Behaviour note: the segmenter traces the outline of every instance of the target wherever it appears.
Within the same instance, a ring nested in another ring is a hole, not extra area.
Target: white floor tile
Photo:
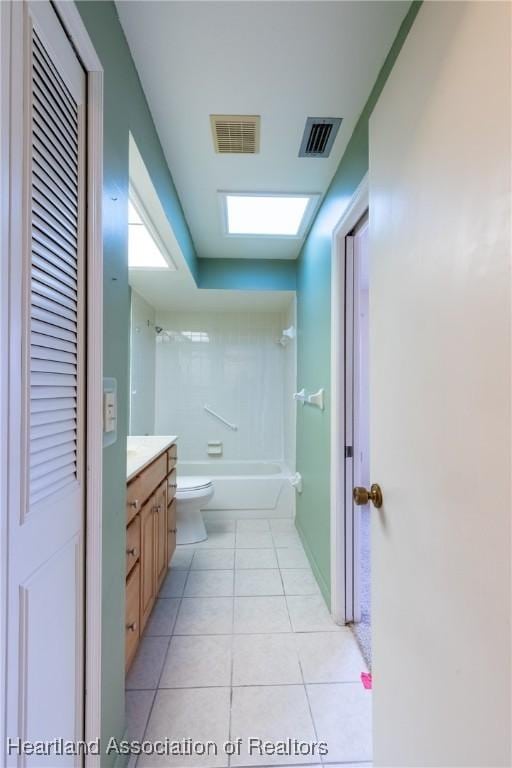
[[[231,657],[232,635],[211,635],[209,636],[174,636],[171,641],[164,666],[160,682],[160,688],[171,688],[221,686],[229,686],[231,674]]]
[[[213,570],[209,571],[203,570],[191,571],[190,570],[184,592],[185,597],[214,597],[229,596],[233,595],[233,570]]]
[[[295,634],[296,642],[305,682],[309,683],[360,682],[360,673],[368,670],[352,633],[348,628],[341,628],[339,632],[308,632]]]
[[[290,532],[272,531],[273,538],[275,547],[291,548],[301,548],[302,544],[299,535],[295,532]]]
[[[159,679],[165,658],[169,642],[169,637],[143,637],[141,641],[135,658],[132,664],[126,680],[126,690],[149,690],[157,688]]]
[[[235,520],[208,520],[208,512],[204,512],[205,520],[205,526],[207,531],[219,533],[220,532],[235,532]]]
[[[271,531],[263,532],[256,532],[237,532],[236,537],[236,548],[273,548],[273,541]]]
[[[238,520],[236,524],[236,531],[241,533],[246,532],[268,532],[270,528],[268,520],[262,519],[250,519],[246,520]]]
[[[232,569],[234,567],[235,549],[222,549],[218,550],[210,549],[204,549],[195,552],[191,566],[192,570]]]
[[[356,683],[317,685],[308,685],[307,690],[318,739],[328,742],[329,752],[324,761],[350,762],[367,761],[372,760],[371,729],[371,692],[364,689],[360,682]]]
[[[176,570],[173,569],[169,570],[160,590],[159,597],[163,598],[180,597],[182,596],[187,576],[187,571],[183,570]]]
[[[234,606],[234,633],[258,633],[291,632],[291,626],[284,597],[235,597]]]
[[[278,564],[274,549],[266,548],[268,549],[238,549],[235,553],[235,569],[268,569],[277,568]]]
[[[188,570],[191,564],[192,559],[194,554],[194,550],[192,548],[188,549],[184,549],[178,546],[175,551],[171,559],[170,568],[174,570]]]
[[[155,695],[155,691],[149,690],[134,690],[125,692],[125,716],[127,731],[127,737],[129,741],[142,741],[144,734]],[[128,762],[127,768],[135,768],[137,756],[132,754]]]
[[[272,742],[284,740],[288,738],[314,742],[316,739],[305,690],[301,685],[286,686],[242,687],[233,689],[231,728],[232,738],[243,738],[242,754],[231,757],[231,765],[241,766],[309,763],[313,762],[310,756],[277,756],[261,755],[257,752],[249,753],[249,739],[254,738]]]
[[[248,685],[299,684],[303,682],[293,634],[275,634],[235,635],[233,649],[233,686]]]
[[[153,609],[145,628],[144,633],[145,636],[171,636],[180,603],[180,599],[176,598],[160,598],[155,601]]]
[[[284,586],[285,594],[290,595],[313,595],[319,593],[319,587],[310,568],[304,569],[281,569],[281,573]]]
[[[129,740],[139,740],[143,738],[155,694],[155,690],[127,690],[125,693],[125,712],[127,731],[127,736]]]
[[[196,550],[212,548],[223,549],[233,549],[235,546],[235,532],[213,531],[208,533],[208,539],[193,545]]]
[[[297,547],[295,548],[277,548],[277,556],[280,568],[310,568],[309,562],[302,547]]]
[[[235,595],[239,596],[276,595],[281,595],[284,593],[279,569],[268,570],[260,569],[238,570],[235,573]]]
[[[341,627],[334,622],[321,595],[313,595],[309,596],[287,596],[286,599],[294,633],[295,632],[306,632],[341,631]]]
[[[272,519],[269,521],[272,532],[296,532],[296,529],[294,519],[290,518],[279,518],[275,519]]]
[[[229,597],[199,598],[183,598],[175,625],[174,633],[179,635],[228,634],[232,632],[233,610],[233,599]]]
[[[218,746],[218,755],[190,756],[156,755],[139,757],[137,768],[150,768],[166,766],[185,768],[192,766],[207,766],[211,768],[227,766],[227,757],[221,747],[229,735],[230,688],[196,688],[186,689],[159,690],[156,696],[145,737],[150,741],[161,741],[167,739],[178,741],[190,739],[194,742],[215,742]]]

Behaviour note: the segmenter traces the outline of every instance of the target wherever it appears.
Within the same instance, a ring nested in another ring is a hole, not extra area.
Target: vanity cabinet
[[[168,566],[176,547],[176,522],[175,507],[177,451],[175,443],[156,456],[138,473],[128,481],[127,495],[126,562],[126,607],[125,660],[128,669],[136,653],[140,637],[151,614],[157,595],[166,575]]]

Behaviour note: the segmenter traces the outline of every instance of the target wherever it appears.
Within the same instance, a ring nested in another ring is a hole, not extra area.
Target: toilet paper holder
[[[298,392],[294,393],[293,397],[296,401],[300,402],[304,405],[311,405],[320,409],[320,410],[324,410],[324,388],[320,388],[316,393],[307,394],[304,388]]]

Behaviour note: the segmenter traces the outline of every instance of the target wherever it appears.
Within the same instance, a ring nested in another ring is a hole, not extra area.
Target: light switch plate
[[[117,439],[117,380],[114,378],[103,378],[103,445],[108,446],[114,444]]]

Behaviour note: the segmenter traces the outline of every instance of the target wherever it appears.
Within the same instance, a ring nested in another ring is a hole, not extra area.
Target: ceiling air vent
[[[327,118],[307,117],[306,124],[299,152],[299,157],[328,158],[338,131],[343,118]]]
[[[222,154],[254,154],[259,152],[260,126],[260,117],[248,115],[210,115],[215,151]]]

